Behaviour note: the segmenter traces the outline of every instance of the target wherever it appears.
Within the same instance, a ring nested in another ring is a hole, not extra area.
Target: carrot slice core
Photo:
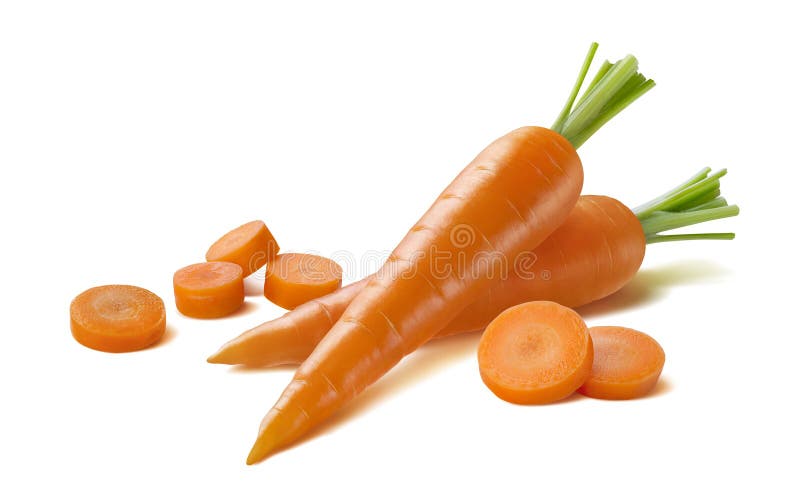
[[[655,339],[646,334],[630,328],[611,326],[598,326],[590,329],[590,334],[595,348],[592,370],[587,380],[578,391],[587,396],[603,399],[632,399],[644,396],[654,388],[662,371],[665,360],[664,351]]]
[[[139,350],[152,345],[162,338],[166,328],[166,316],[163,300],[155,294],[145,289],[130,285],[105,285],[88,289],[75,297],[70,306],[70,324],[73,337],[81,344],[92,349],[107,352],[126,352]]]
[[[568,396],[580,387],[588,376],[592,365],[592,342],[586,325],[576,312],[557,303],[545,301],[536,301],[518,305],[505,310],[486,327],[479,344],[478,359],[481,378],[490,390],[501,399],[517,404],[544,404],[560,400]]]
[[[173,282],[176,306],[181,313],[187,316],[197,318],[216,318],[225,316],[232,313],[241,307],[244,301],[244,288],[242,268],[236,264],[225,262],[205,262],[187,266],[174,273]]]
[[[268,265],[264,288],[264,296],[277,305],[286,309],[292,309],[304,303],[332,292],[341,287],[342,277],[342,268],[334,261],[324,257],[309,254],[293,253],[285,253],[277,256],[275,260],[271,261]]]

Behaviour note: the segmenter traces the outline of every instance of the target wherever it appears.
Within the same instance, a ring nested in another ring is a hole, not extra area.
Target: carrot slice
[[[108,352],[124,352],[135,351],[150,346],[160,340],[166,330],[166,317],[164,304],[161,298],[146,289],[130,285],[105,285],[88,289],[74,298],[70,306],[70,322],[72,335],[79,343],[92,349]]]
[[[217,261],[236,263],[242,268],[245,277],[253,273],[275,257],[279,250],[279,245],[263,221],[257,220],[242,225],[230,231],[216,241],[209,249],[206,254],[206,261]]]
[[[241,307],[244,301],[244,288],[242,268],[237,264],[225,262],[205,262],[187,266],[174,273],[173,282],[176,306],[181,313],[187,316],[197,318],[216,318],[225,316],[232,313]]]
[[[293,253],[287,253],[279,255],[268,264],[264,288],[264,296],[277,305],[286,309],[292,309],[306,302],[332,292],[341,287],[342,277],[342,268],[334,261],[324,257],[309,254]]]
[[[642,397],[653,389],[658,380],[665,361],[665,354],[658,342],[648,335],[630,328],[610,326],[600,326],[589,329],[594,346],[594,359],[591,372],[588,379],[578,391],[587,396],[603,399],[630,399]]]
[[[488,325],[481,338],[478,351],[478,360],[481,377],[489,389],[501,399],[517,404],[542,404],[554,402],[569,396],[583,384],[591,370],[593,355],[592,341],[585,323],[575,311],[556,303],[547,301],[534,301],[511,307],[503,312]]]

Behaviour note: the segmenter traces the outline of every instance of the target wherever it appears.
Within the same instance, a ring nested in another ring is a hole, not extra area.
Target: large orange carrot
[[[503,310],[520,303],[536,300],[549,300],[574,308],[605,297],[617,291],[630,281],[638,270],[644,258],[645,243],[681,239],[731,239],[733,234],[692,234],[674,235],[655,233],[645,234],[644,227],[651,227],[652,217],[639,217],[616,199],[604,196],[582,196],[565,222],[540,245],[529,258],[534,262],[529,265],[523,264],[504,281],[492,287],[448,324],[436,337],[448,336],[482,329]],[[255,366],[270,366],[302,363],[367,282],[363,280],[302,305],[280,317],[250,329],[226,344],[209,358],[209,362]],[[733,215],[739,209],[718,199],[713,203],[705,202],[709,194],[714,195],[719,191],[718,175],[709,176],[706,169],[660,199],[660,214],[679,218],[703,216],[686,224]],[[690,194],[695,208],[692,212],[681,194]],[[682,211],[677,211],[675,203],[680,203]]]
[[[575,90],[553,129],[522,127],[489,144],[451,183],[394,250],[389,259],[352,302],[300,368],[271,411],[265,417],[247,462],[253,463],[300,438],[392,368],[400,360],[436,334],[495,282],[519,255],[541,244],[567,217],[577,201],[583,181],[582,167],[575,148],[620,110],[652,85],[636,72],[636,60],[630,56],[605,69],[604,75],[590,84],[587,94],[572,111]],[[595,50],[593,44],[575,88],[579,89]]]
[[[297,439],[310,428],[327,417],[390,369],[404,357],[444,328],[460,311],[473,302],[503,273],[506,260],[537,246],[566,219],[579,197],[583,179],[582,167],[576,151],[566,138],[552,130],[536,127],[524,127],[511,132],[492,143],[459,174],[394,250],[389,259],[352,302],[298,371],[289,386],[265,420],[248,462],[258,461],[274,450]]]

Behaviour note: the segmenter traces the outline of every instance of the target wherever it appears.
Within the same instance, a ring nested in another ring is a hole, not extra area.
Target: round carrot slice
[[[279,255],[268,264],[264,288],[264,296],[277,305],[286,309],[292,309],[306,302],[332,292],[341,287],[342,277],[342,268],[334,261],[324,257],[309,254],[293,253],[287,253]]]
[[[630,399],[642,397],[652,390],[659,379],[665,360],[665,354],[658,342],[648,335],[630,328],[611,326],[600,326],[589,329],[594,346],[594,359],[591,372],[588,379],[578,391],[587,396],[603,399]]]
[[[197,318],[216,318],[225,316],[232,313],[241,307],[244,301],[244,285],[242,268],[237,264],[225,262],[206,262],[190,265],[179,270],[174,274],[173,282],[176,306],[181,313],[187,316]]]
[[[166,317],[164,304],[161,298],[146,289],[129,285],[106,285],[88,289],[73,299],[70,306],[71,331],[75,339],[84,346],[100,351],[111,352],[124,352],[135,351],[150,346],[160,340],[166,330]]]
[[[242,225],[230,231],[216,241],[209,249],[206,254],[206,261],[218,261],[235,263],[241,267],[245,277],[250,275],[276,256],[279,250],[279,246],[264,222],[257,220]]]
[[[582,385],[591,370],[593,350],[591,338],[584,322],[576,312],[557,303],[546,301],[534,301],[512,307],[504,311],[487,326],[479,342],[478,359],[481,378],[489,389],[500,398],[509,402],[521,404],[542,404],[554,402],[569,396]]]

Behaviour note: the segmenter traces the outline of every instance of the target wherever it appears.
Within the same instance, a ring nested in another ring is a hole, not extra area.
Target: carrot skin
[[[565,222],[534,250],[532,265],[509,275],[507,280],[492,287],[448,324],[436,337],[443,337],[482,329],[502,311],[514,305],[535,300],[550,300],[572,308],[576,308],[614,293],[630,281],[641,266],[645,252],[645,237],[640,223],[632,211],[619,201],[610,197],[589,195],[581,197]],[[263,323],[227,343],[207,360],[212,363],[239,364],[251,366],[269,366],[293,363],[298,364],[305,360],[366,283],[365,279],[303,305],[277,319]]]
[[[564,137],[546,128],[524,127],[513,131],[490,144],[456,178],[404,238],[378,273],[372,278],[297,371],[293,379],[262,423],[258,437],[248,457],[248,465],[262,460],[277,449],[292,443],[332,414],[393,367],[405,356],[431,338],[494,283],[503,273],[503,258],[514,260],[518,254],[536,247],[564,222],[578,199],[583,181],[582,165],[576,151]],[[478,264],[473,271],[463,271],[462,264]],[[485,255],[492,255],[494,260],[480,260]]]
[[[340,317],[355,296],[369,281],[365,279],[339,289],[329,294],[305,303],[277,318],[247,331],[224,345],[212,356],[208,358],[208,363],[239,364],[250,366],[271,366],[300,363],[306,359],[320,340]],[[304,319],[302,324],[296,323],[296,319]],[[268,334],[263,330],[268,324]]]

